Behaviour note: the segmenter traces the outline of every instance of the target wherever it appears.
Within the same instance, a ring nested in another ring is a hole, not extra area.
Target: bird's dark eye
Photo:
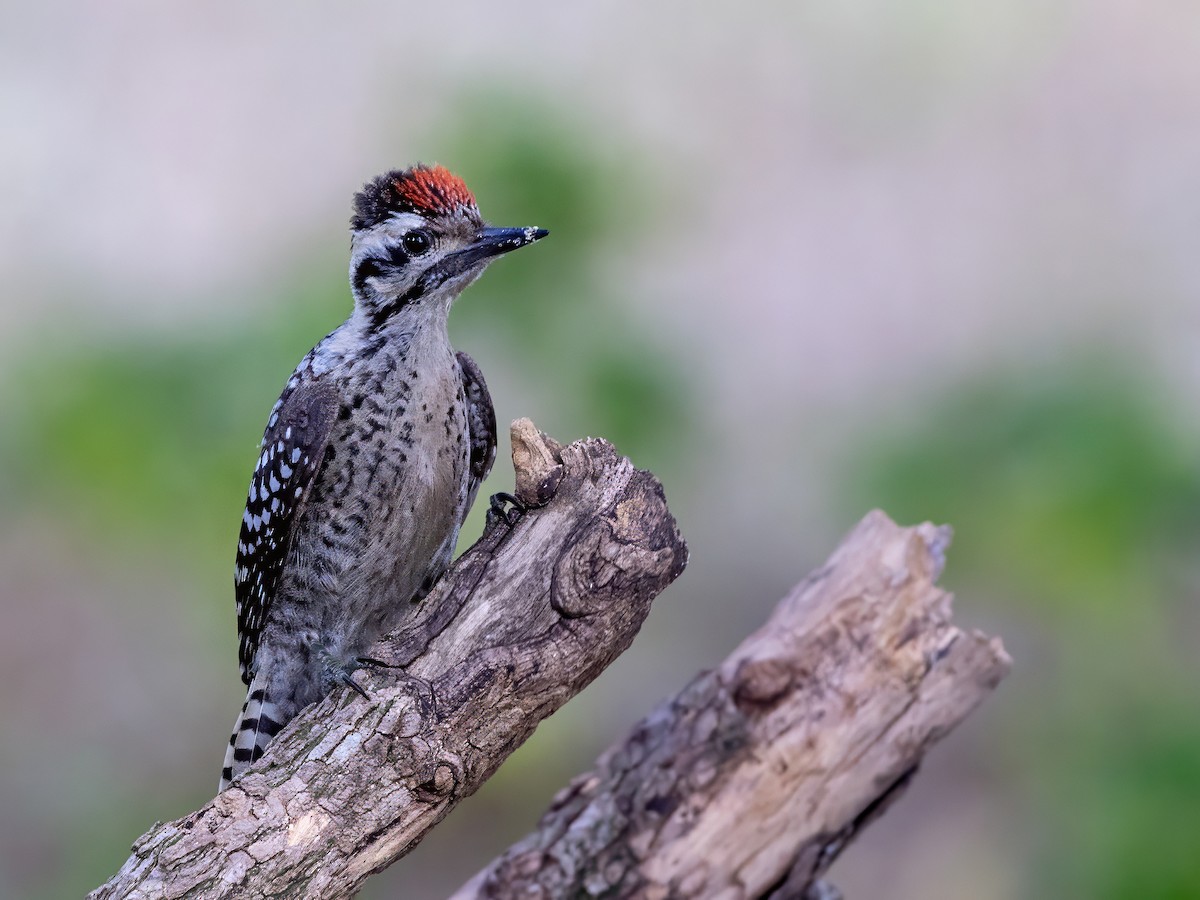
[[[428,231],[421,229],[417,229],[404,234],[403,241],[406,251],[413,255],[418,255],[422,254],[428,250],[432,244],[432,237]]]

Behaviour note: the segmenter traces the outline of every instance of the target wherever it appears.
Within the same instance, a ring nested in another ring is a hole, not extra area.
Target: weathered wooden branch
[[[687,554],[656,480],[595,439],[560,448],[523,419],[512,427],[517,493],[525,503],[545,505],[510,526],[497,518],[419,609],[414,624],[383,642],[373,653],[405,670],[365,675],[372,703],[342,691],[305,712],[283,731],[260,763],[202,810],[144,834],[126,865],[92,897],[349,897],[366,877],[401,857],[461,799],[476,790],[543,719],[588,683],[632,641],[655,595],[683,569]],[[925,753],[996,686],[1010,666],[1000,642],[950,624],[950,595],[936,587],[950,530],[927,525],[901,529],[877,511],[863,520],[824,566],[802,582],[725,662],[653,712],[559,795],[536,829],[458,891],[454,900],[593,896],[651,898],[834,898],[838,892],[819,878],[855,834],[900,794]]]
[[[833,898],[839,894],[819,878],[851,838],[901,792],[928,748],[964,718],[1001,680],[1011,664],[999,641],[950,625],[951,596],[935,586],[951,532],[928,524],[902,529],[878,511],[864,518],[826,564],[791,591],[760,630],[748,638],[716,670],[700,675],[677,697],[661,705],[559,795],[534,831],[461,889],[453,900],[584,897],[627,898],[775,898]]]
[[[118,874],[91,894],[92,898],[347,897],[370,875],[398,859],[463,798],[474,792],[541,721],[579,691],[629,645],[646,616],[652,599],[683,570],[688,554],[656,479],[619,456],[607,441],[588,439],[561,448],[523,419],[512,426],[518,495],[526,504],[546,504],[510,525],[493,516],[485,533],[417,609],[416,623],[378,645],[371,654],[405,669],[363,674],[371,703],[343,688],[301,714],[280,733],[260,762],[202,809],[143,834]]]

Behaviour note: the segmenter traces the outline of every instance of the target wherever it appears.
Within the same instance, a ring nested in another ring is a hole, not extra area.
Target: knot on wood
[[[418,795],[424,795],[422,799],[443,798],[453,796],[462,778],[461,766],[456,761],[442,759],[424,772],[425,778],[416,784]]]
[[[598,528],[589,528],[579,535],[570,548],[561,558],[553,570],[550,587],[550,604],[564,619],[580,618],[595,613],[609,601],[613,581],[618,573],[611,560],[613,553],[607,536]]]
[[[595,613],[613,598],[640,593],[647,589],[654,594],[677,576],[687,564],[687,548],[667,507],[661,484],[652,476],[638,471],[631,480],[623,496],[608,509],[602,519],[588,525],[576,535],[552,572],[550,603],[564,618],[578,618]]]
[[[426,724],[432,717],[433,703],[427,694],[415,690],[410,693],[402,693],[387,704],[380,720],[374,728],[375,733],[393,738],[406,739],[412,738],[426,730]]]
[[[769,708],[786,696],[793,686],[795,675],[792,665],[786,660],[775,658],[745,659],[737,666],[732,685],[733,698],[739,707],[749,712],[748,708]]]

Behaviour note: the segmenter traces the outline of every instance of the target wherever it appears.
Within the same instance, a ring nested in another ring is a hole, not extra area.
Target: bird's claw
[[[517,523],[528,508],[521,500],[511,493],[499,492],[491,495],[487,517],[487,523],[489,527],[502,523],[511,528]]]
[[[322,673],[321,678],[324,690],[328,690],[339,684],[348,686],[366,700],[370,701],[371,697],[361,684],[354,679],[353,674],[358,667],[349,665],[335,656],[323,647],[318,652],[318,657],[321,663]]]
[[[340,682],[348,686],[369,702],[372,699],[365,689],[355,680],[350,672],[343,672],[340,678]]]
[[[362,667],[389,669],[393,669],[404,668],[401,665],[380,660],[376,658],[364,656],[358,656],[355,661]]]

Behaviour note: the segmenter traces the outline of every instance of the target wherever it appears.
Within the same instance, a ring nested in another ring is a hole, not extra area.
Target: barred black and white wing
[[[237,548],[235,588],[239,636],[239,660],[243,682],[250,685],[254,672],[255,658],[296,526],[323,461],[332,427],[340,408],[336,390],[318,379],[297,377],[290,383],[273,410],[261,446],[261,453],[251,480]]]
[[[267,744],[283,725],[276,698],[269,696],[265,675],[256,671],[255,660],[295,530],[324,461],[331,428],[340,408],[336,391],[311,376],[297,375],[292,379],[272,411],[262,444],[260,456],[252,477],[238,543],[235,583],[239,636],[239,663],[248,691],[226,749],[219,790],[227,788],[232,779],[261,756]]]
[[[469,355],[461,351],[457,353],[466,402],[470,450],[468,493],[462,515],[465,516],[473,504],[481,484],[490,472],[495,458],[497,441],[495,412],[487,386],[480,369]]]

